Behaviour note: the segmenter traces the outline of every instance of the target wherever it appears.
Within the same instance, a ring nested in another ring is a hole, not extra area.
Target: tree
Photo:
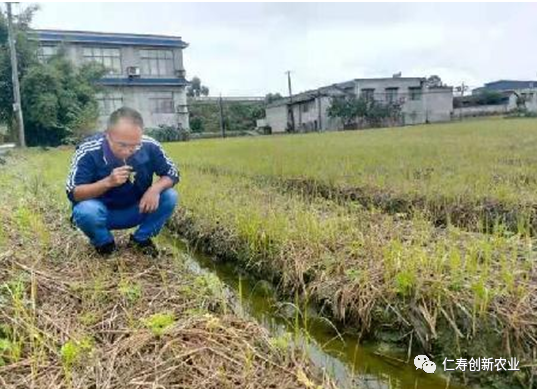
[[[440,87],[444,86],[441,79],[438,75],[432,75],[428,77],[426,81],[427,86],[432,87]]]
[[[203,120],[199,117],[195,117],[190,119],[190,128],[193,133],[201,133],[205,131]]]
[[[13,103],[13,93],[11,64],[7,28],[7,21],[4,15],[0,11],[0,123],[6,123],[11,131],[14,129],[12,125],[14,120]],[[29,68],[37,63],[37,43],[28,39],[29,30],[29,26],[33,16],[39,7],[31,5],[18,15],[14,15],[13,24],[16,43],[19,76],[22,81]]]
[[[27,75],[23,78],[21,86],[22,96],[22,104],[25,116],[27,140],[30,146],[41,145],[49,145],[54,146],[64,143],[75,142],[88,135],[94,128],[99,114],[97,102],[95,96],[99,88],[96,83],[105,73],[105,68],[96,64],[87,64],[78,68],[62,56],[58,56],[45,64],[37,64],[29,68]]]
[[[378,127],[383,125],[388,120],[397,121],[401,113],[401,104],[392,102],[386,103],[381,102],[371,99],[367,99],[362,97],[358,98],[354,96],[343,96],[333,98],[327,112],[328,116],[332,118],[340,118],[343,122],[344,128],[356,126],[359,120],[372,127]]]
[[[82,137],[94,128],[98,115],[98,108],[95,96],[99,88],[95,84],[104,74],[104,69],[100,66],[92,64],[77,68],[60,53],[46,63],[39,63],[37,57],[38,43],[29,39],[31,20],[38,8],[32,5],[14,18],[14,25],[21,91],[27,143],[31,146],[40,145],[56,145],[75,140]],[[11,76],[11,66],[8,47],[6,20],[0,12],[0,122],[5,122],[13,129],[13,96]]]
[[[257,101],[224,101],[223,108],[224,118],[227,130],[231,132],[236,131],[241,132],[254,130],[256,127],[256,120],[265,116],[264,108],[262,103]],[[190,128],[192,132],[220,132],[220,111],[218,102],[202,102],[191,99],[189,106]]]
[[[283,99],[283,96],[279,93],[268,93],[265,97],[265,102],[266,104],[270,104],[273,102]]]
[[[201,79],[196,76],[192,78],[191,84],[187,89],[187,96],[189,97],[193,97],[208,96],[209,94],[209,88],[206,86],[202,85]]]
[[[365,113],[367,109],[367,103],[366,99],[362,98],[357,99],[355,96],[347,96],[343,97],[337,97],[333,98],[327,112],[328,116],[332,118],[338,118],[342,120],[345,128],[356,123],[357,118],[365,116]]]

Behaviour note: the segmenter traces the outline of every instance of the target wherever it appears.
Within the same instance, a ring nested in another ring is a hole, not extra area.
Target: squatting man
[[[116,244],[111,230],[127,229],[139,226],[130,237],[129,245],[151,256],[158,255],[158,250],[151,238],[158,234],[172,214],[178,200],[178,194],[173,188],[180,178],[176,166],[166,155],[160,144],[152,138],[143,135],[143,120],[140,114],[134,109],[123,107],[110,114],[106,131],[87,138],[76,148],[66,183],[67,195],[72,204],[72,221],[88,238],[99,254],[108,255],[116,250]],[[154,173],[160,178],[153,182]]]

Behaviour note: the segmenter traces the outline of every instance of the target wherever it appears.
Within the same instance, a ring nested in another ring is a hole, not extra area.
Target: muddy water
[[[452,384],[444,377],[439,374],[440,366],[435,374],[428,374],[414,367],[412,358],[407,364],[407,356],[391,352],[387,355],[382,352],[379,344],[360,344],[354,336],[339,333],[328,321],[317,315],[313,309],[296,309],[294,302],[281,302],[270,284],[244,275],[234,264],[217,262],[199,253],[192,253],[183,241],[168,236],[162,239],[179,255],[189,252],[186,257],[191,270],[200,274],[208,273],[216,275],[227,287],[235,302],[234,310],[251,317],[269,329],[274,336],[286,336],[290,343],[294,343],[303,348],[314,363],[335,378],[342,388],[401,389],[465,389],[465,387]]]

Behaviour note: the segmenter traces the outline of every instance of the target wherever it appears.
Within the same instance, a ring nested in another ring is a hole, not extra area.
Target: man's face
[[[138,151],[142,144],[142,136],[143,132],[141,128],[133,123],[131,120],[125,119],[120,119],[115,125],[107,130],[106,135],[109,144],[113,154],[118,158],[124,160],[128,158]]]

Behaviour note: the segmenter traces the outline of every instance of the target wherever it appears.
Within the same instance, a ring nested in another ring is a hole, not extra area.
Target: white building
[[[96,62],[105,66],[109,73],[99,81],[104,87],[105,92],[97,96],[100,109],[99,125],[102,129],[109,114],[121,106],[128,106],[138,110],[142,114],[147,128],[153,128],[159,125],[174,125],[185,128],[189,128],[186,92],[186,82],[182,51],[189,45],[178,36],[107,33],[80,31],[44,30],[33,30],[40,47],[39,58],[44,61],[56,54],[61,48],[68,59],[77,65],[87,62]]]
[[[482,87],[472,90],[472,94],[467,96],[455,98],[454,118],[459,118],[492,115],[504,115],[520,109],[525,109],[530,112],[537,113],[537,81],[501,80],[487,83]]]
[[[291,122],[294,121],[295,131],[302,132],[335,130],[344,129],[341,120],[329,117],[327,111],[331,104],[332,99],[352,95],[387,103],[401,103],[401,116],[394,125],[405,125],[449,121],[453,108],[453,87],[431,87],[426,84],[426,78],[408,77],[393,77],[388,78],[355,79],[347,82],[335,84],[295,95],[291,99],[286,98],[270,104],[266,108],[266,118],[259,124],[269,126],[273,133],[284,132],[291,126]]]

